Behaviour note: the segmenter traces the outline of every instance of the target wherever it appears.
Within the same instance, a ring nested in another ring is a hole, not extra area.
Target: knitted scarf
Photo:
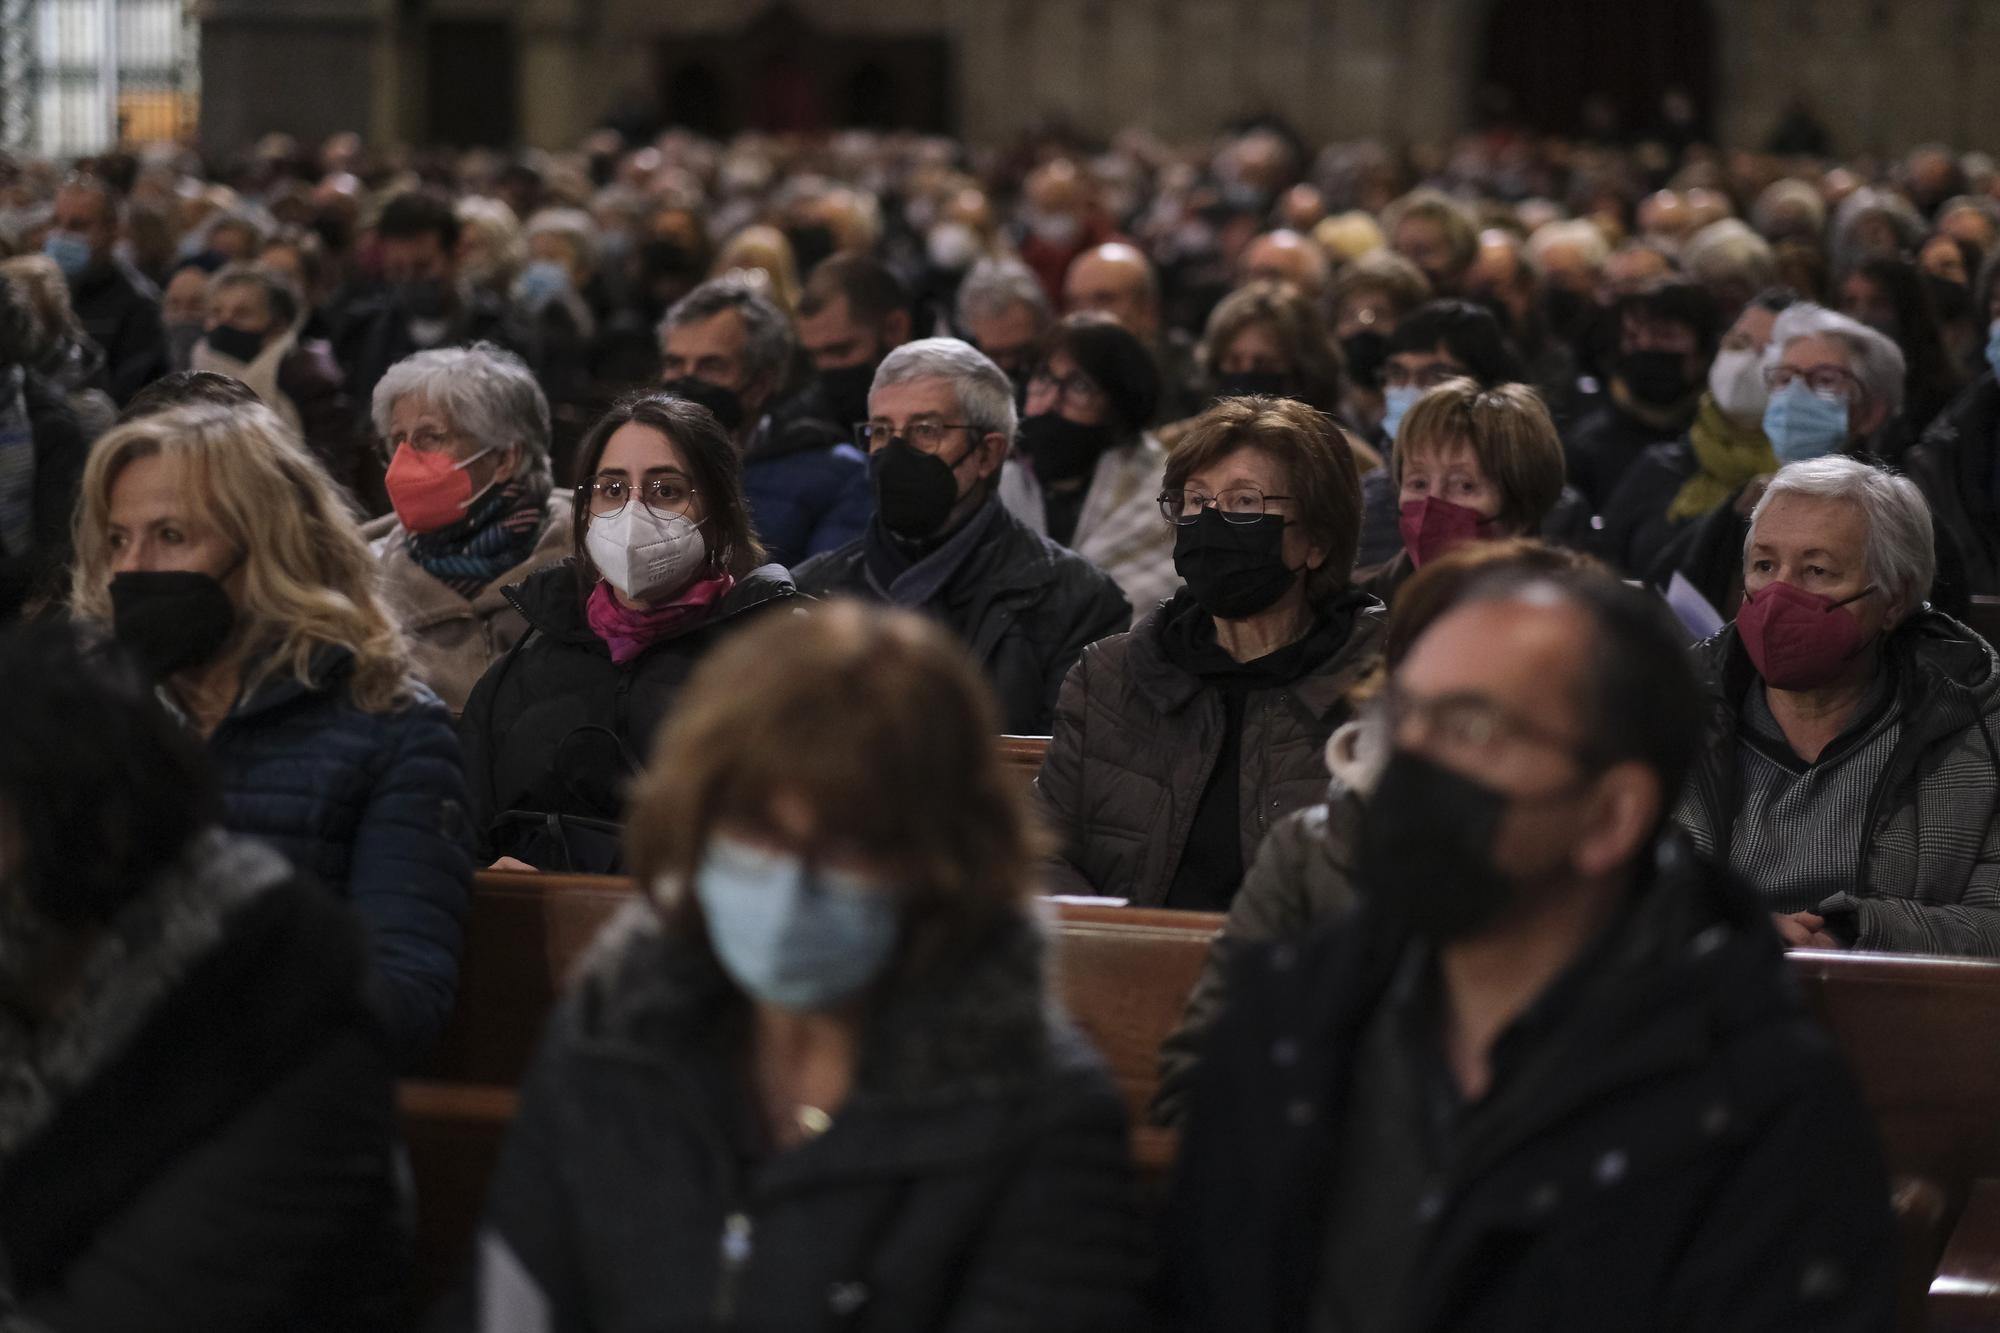
[[[497,579],[525,561],[535,548],[545,516],[546,496],[533,493],[525,480],[516,479],[494,489],[476,502],[460,522],[432,533],[409,535],[409,553],[421,568],[469,600]]]
[[[727,573],[695,581],[664,602],[639,609],[631,609],[618,600],[607,582],[600,580],[587,601],[586,616],[590,629],[606,644],[614,663],[622,666],[686,624],[704,622],[713,607],[734,587],[734,577]]]
[[[25,373],[18,364],[0,372],[0,553],[15,556],[26,554],[34,544],[34,495],[36,475],[36,458],[31,424],[26,408],[23,389]]]
[[[1697,462],[1697,470],[1671,501],[1666,513],[1670,521],[1684,522],[1712,512],[1752,479],[1778,470],[1775,453],[1759,426],[1742,426],[1731,420],[1717,405],[1712,395],[1705,392],[1688,436]]]

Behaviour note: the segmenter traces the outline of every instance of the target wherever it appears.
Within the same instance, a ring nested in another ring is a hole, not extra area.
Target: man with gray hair
[[[979,260],[963,279],[956,297],[954,324],[967,341],[993,361],[1014,384],[1017,407],[1035,366],[1037,349],[1055,320],[1053,310],[1040,281],[1022,261],[1010,258],[987,258]]]
[[[1703,852],[1727,864],[1757,892],[1788,945],[2000,957],[2000,660],[1979,636],[1926,603],[1936,563],[1929,507],[1910,480],[1858,459],[1836,455],[1790,464],[1775,474],[1755,507],[1744,547],[1744,598],[1734,623],[1697,651],[1707,684],[1709,735],[1674,817]]]
[[[958,338],[930,338],[902,345],[884,358],[872,385],[865,439],[877,512],[863,537],[798,566],[793,576],[800,591],[822,597],[844,594],[925,611],[957,633],[982,663],[996,691],[1007,733],[1048,735],[1063,678],[1086,645],[1127,629],[1131,606],[1114,581],[1086,560],[1027,528],[998,502],[998,481],[1015,439],[1017,416],[1009,380],[991,360]]]
[[[754,524],[772,562],[790,567],[812,556],[839,548],[862,535],[870,512],[867,465],[862,453],[842,432],[808,418],[777,419],[769,410],[779,399],[791,371],[797,341],[790,320],[753,279],[736,272],[700,284],[669,309],[660,328],[664,389],[709,407],[733,439],[743,460],[743,483]]]

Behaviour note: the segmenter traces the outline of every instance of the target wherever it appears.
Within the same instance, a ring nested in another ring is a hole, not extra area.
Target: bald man
[[[1126,242],[1109,242],[1081,252],[1069,266],[1062,289],[1065,312],[1089,311],[1107,315],[1145,343],[1159,368],[1163,390],[1155,423],[1181,419],[1197,409],[1192,341],[1176,330],[1168,330],[1163,326],[1160,288],[1152,263],[1138,248]]]
[[[1326,255],[1314,241],[1294,230],[1280,229],[1258,235],[1245,249],[1240,261],[1240,281],[1266,279],[1288,282],[1316,304],[1323,298],[1330,276],[1330,266]]]

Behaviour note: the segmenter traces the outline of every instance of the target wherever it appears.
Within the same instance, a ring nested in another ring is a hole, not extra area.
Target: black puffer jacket
[[[1148,1262],[1139,1229],[1122,1107],[1107,1074],[1081,1037],[1047,1006],[1041,936],[1026,920],[1008,921],[959,955],[941,959],[867,1020],[852,1094],[823,1136],[775,1156],[742,1150],[754,1112],[744,1091],[747,1014],[707,951],[669,937],[648,905],[636,905],[608,929],[573,996],[557,1011],[523,1097],[488,1204],[480,1288],[508,1302],[484,1311],[478,1327],[636,1333],[697,1328],[882,1333],[1114,1333],[1131,1327]]]
[[[74,1004],[49,1025],[27,1030],[9,1008],[0,1013],[0,1328],[75,1333],[375,1333],[398,1326],[405,1253],[391,1065],[378,1024],[362,1000],[365,962],[356,926],[332,895],[299,881],[283,859],[263,845],[217,833],[199,835],[182,862],[120,911],[97,946]]]
[[[1172,661],[1161,639],[1171,622],[1195,609],[1185,590],[1130,632],[1088,648],[1065,685],[1054,734],[1036,786],[1061,842],[1060,859],[1048,870],[1051,891],[1123,897],[1140,906],[1164,903],[1184,855],[1197,809],[1224,747],[1225,705],[1219,690]],[[1325,795],[1327,776],[1323,753],[1329,735],[1349,714],[1345,694],[1373,663],[1387,616],[1378,601],[1350,588],[1327,611],[1351,622],[1345,643],[1289,687],[1252,689],[1245,702],[1238,782],[1242,865],[1251,866],[1270,826]]]
[[[1835,1048],[1802,1011],[1765,914],[1747,893],[1668,838],[1598,966],[1546,1033],[1553,1055],[1516,1067],[1532,1084],[1502,1084],[1507,1100],[1434,1180],[1411,1218],[1383,1217],[1381,1225],[1418,1228],[1414,1263],[1394,1327],[1403,1330],[1761,1329],[1880,1330],[1891,1327],[1896,1249],[1879,1142]],[[1366,908],[1305,944],[1289,940],[1244,961],[1196,1081],[1168,1223],[1163,1327],[1250,1333],[1306,1328],[1337,1180],[1338,1141],[1364,1035],[1410,941]]]
[[[699,659],[725,636],[757,615],[802,605],[785,569],[767,564],[742,578],[705,622],[662,640],[623,666],[614,664],[605,643],[590,628],[573,560],[537,572],[505,594],[530,631],[486,672],[469,697],[460,725],[476,833],[486,857],[520,854],[518,848],[492,836],[495,818],[511,810],[616,821],[622,816],[624,783],[645,760],[658,727]]]
[[[1046,736],[1051,729],[1064,677],[1086,645],[1126,630],[1131,625],[1131,606],[1115,582],[1088,561],[1029,529],[1004,509],[993,518],[991,531],[924,610],[953,631],[985,668],[998,696],[1005,733]],[[815,597],[846,595],[876,599],[866,571],[866,536],[805,562],[794,572],[800,591]]]

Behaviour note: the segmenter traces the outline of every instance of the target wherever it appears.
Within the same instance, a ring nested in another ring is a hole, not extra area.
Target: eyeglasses
[[[920,420],[899,427],[889,422],[871,422],[859,423],[854,427],[857,440],[864,451],[869,452],[899,437],[925,453],[934,453],[939,451],[949,430],[973,430],[971,423],[960,423]]]
[[[1418,698],[1391,687],[1379,694],[1372,704],[1383,734],[1398,743],[1408,743],[1414,736],[1444,752],[1457,755],[1492,754],[1517,745],[1527,744],[1560,751],[1587,769],[1592,764],[1588,754],[1572,740],[1517,715],[1492,700],[1474,693],[1453,693],[1431,698]]]
[[[649,478],[638,484],[637,489],[646,508],[660,518],[687,517],[689,504],[697,491],[680,478],[664,476]],[[578,489],[587,491],[589,511],[593,518],[611,518],[622,512],[634,494],[635,484],[618,476],[598,476]]]
[[[1028,380],[1028,394],[1058,393],[1060,405],[1078,413],[1088,413],[1102,407],[1106,401],[1105,392],[1095,381],[1080,373],[1074,373],[1059,379],[1046,367],[1040,367]]]
[[[405,442],[415,454],[432,455],[449,451],[453,441],[467,438],[463,432],[425,427],[410,431],[390,432],[380,438],[379,448],[384,460],[391,457]]]
[[[1267,514],[1269,502],[1291,500],[1290,496],[1266,494],[1255,486],[1227,488],[1215,495],[1196,489],[1171,489],[1163,491],[1158,498],[1159,509],[1170,524],[1187,525],[1195,523],[1205,509],[1212,507],[1229,523],[1248,524]]]
[[[1856,376],[1840,367],[1822,366],[1804,369],[1782,364],[1766,367],[1763,374],[1766,387],[1774,392],[1782,391],[1795,382],[1803,382],[1810,391],[1822,397],[1853,401],[1862,394],[1862,384]]]
[[[1392,360],[1385,364],[1382,373],[1384,387],[1429,389],[1450,379],[1463,376],[1466,372],[1451,363],[1439,361],[1413,371],[1406,366],[1399,365]]]

